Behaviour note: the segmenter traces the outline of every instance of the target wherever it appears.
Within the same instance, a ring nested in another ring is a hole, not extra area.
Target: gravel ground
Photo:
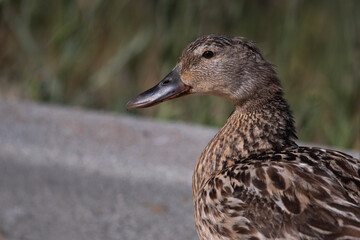
[[[12,103],[0,101],[0,240],[59,240],[124,239],[128,240],[197,239],[193,217],[193,206],[191,196],[191,178],[196,159],[212,136],[216,133],[216,129],[178,123],[167,123],[99,112],[92,112],[75,109],[69,109],[53,106],[41,106],[28,103]],[[351,152],[358,157],[359,153]]]

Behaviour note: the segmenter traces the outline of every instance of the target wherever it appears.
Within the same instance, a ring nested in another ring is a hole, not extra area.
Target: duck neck
[[[203,182],[212,174],[220,170],[230,166],[253,153],[269,150],[279,150],[289,146],[294,146],[296,137],[293,119],[287,103],[283,98],[281,94],[263,102],[257,106],[250,106],[242,105],[236,106],[234,111],[225,124],[212,140],[208,144],[198,160],[193,177],[193,193],[195,197]]]

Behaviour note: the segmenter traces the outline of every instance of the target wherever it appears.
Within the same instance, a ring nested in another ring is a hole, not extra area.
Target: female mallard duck
[[[298,146],[294,141],[296,137],[293,118],[288,105],[283,96],[281,85],[272,65],[264,59],[254,44],[241,38],[214,34],[201,37],[186,47],[174,69],[157,85],[141,94],[126,105],[128,109],[148,107],[170,99],[193,93],[216,95],[229,100],[234,106],[234,111],[225,124],[203,151],[196,165],[193,177],[193,199],[195,207],[196,228],[200,239],[360,239],[360,161],[346,154],[332,150]]]

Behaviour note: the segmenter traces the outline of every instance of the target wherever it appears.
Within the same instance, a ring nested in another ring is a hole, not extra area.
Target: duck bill
[[[185,84],[181,79],[179,72],[179,67],[174,68],[163,80],[156,85],[150,89],[142,93],[132,100],[127,103],[126,107],[127,109],[144,108],[152,106],[171,99],[190,94],[191,92],[191,87]]]

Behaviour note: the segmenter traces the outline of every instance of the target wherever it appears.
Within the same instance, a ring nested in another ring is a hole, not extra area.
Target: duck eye
[[[215,54],[211,51],[205,51],[202,55],[203,57],[208,59],[213,57],[214,55]]]

